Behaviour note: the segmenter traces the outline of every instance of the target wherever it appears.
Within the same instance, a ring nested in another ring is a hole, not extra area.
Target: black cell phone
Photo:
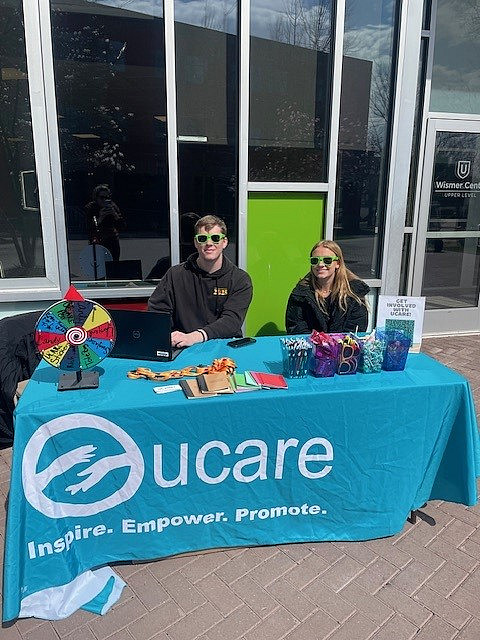
[[[235,348],[243,347],[256,342],[256,339],[249,337],[244,337],[246,338],[241,338],[233,340],[227,343],[228,346]]]

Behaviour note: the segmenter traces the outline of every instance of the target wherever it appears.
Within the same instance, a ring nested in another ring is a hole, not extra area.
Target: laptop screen
[[[178,349],[172,354],[171,341],[171,314],[163,313],[122,310],[108,310],[115,324],[117,336],[114,348],[109,355],[113,357],[146,360],[171,361],[178,353]]]

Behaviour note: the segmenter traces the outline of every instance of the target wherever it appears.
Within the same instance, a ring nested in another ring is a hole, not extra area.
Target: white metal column
[[[31,277],[0,280],[1,301],[46,300],[58,298],[65,289],[64,272],[68,273],[68,263],[64,263],[66,254],[60,219],[56,210],[50,169],[51,161],[50,141],[47,132],[47,122],[49,105],[44,82],[44,61],[42,54],[41,3],[24,0],[23,8],[25,35],[26,59],[35,164],[38,186],[41,222],[45,264],[45,277]]]
[[[340,109],[341,87],[343,68],[343,57],[345,14],[345,0],[337,0],[336,4],[335,19],[334,45],[333,50],[333,70],[330,115],[329,158],[327,179],[328,183],[327,200],[325,214],[324,235],[325,239],[333,239],[337,172],[338,144],[340,117]]]
[[[168,181],[169,187],[169,208],[171,251],[171,264],[178,264],[180,260],[179,230],[178,183],[178,158],[176,92],[176,78],[175,61],[176,57],[175,46],[174,5],[174,0],[164,0],[165,55],[166,75],[167,134]]]
[[[381,294],[398,295],[400,276],[410,170],[411,152],[412,146],[421,40],[423,3],[413,0],[404,0],[402,4],[397,57],[397,76],[393,114],[393,127],[391,141],[390,166],[388,180],[384,231]]]
[[[422,178],[424,165],[425,145],[431,90],[431,81],[432,75],[436,26],[437,0],[432,0],[431,7],[430,30],[424,34],[428,39],[428,45],[426,71],[424,92],[422,110],[421,109],[422,117],[419,154],[417,171],[414,208],[413,217],[413,227],[411,237],[412,239],[410,248],[409,259],[407,293],[412,296],[413,280],[415,269],[415,258],[419,213],[420,201]]]
[[[58,249],[58,260],[60,272],[60,285],[62,292],[66,291],[70,283],[68,253],[63,192],[58,126],[56,97],[50,14],[51,9],[49,0],[39,0],[40,24],[40,32],[43,62],[43,80],[45,89],[49,159],[53,192],[53,207],[55,220],[56,238]]]
[[[248,156],[249,134],[249,70],[250,48],[250,0],[240,0],[239,45],[239,115],[238,194],[238,228],[237,232],[238,254],[238,264],[242,269],[247,269],[247,219],[248,197]]]

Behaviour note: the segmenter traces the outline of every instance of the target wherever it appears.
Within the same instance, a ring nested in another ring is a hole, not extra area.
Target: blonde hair
[[[329,240],[324,240],[315,244],[310,251],[310,258],[316,249],[322,247],[331,251],[339,258],[338,262],[339,266],[335,271],[335,277],[333,281],[331,292],[332,298],[338,301],[338,305],[342,311],[346,311],[347,307],[347,298],[352,298],[362,305],[366,307],[366,302],[352,291],[350,284],[352,280],[359,279],[357,275],[347,268],[345,264],[342,251],[340,247],[336,242]],[[311,267],[309,274],[303,279],[302,283],[306,285],[310,285],[315,293],[315,297],[319,306],[325,309],[324,298],[320,295],[318,285]]]

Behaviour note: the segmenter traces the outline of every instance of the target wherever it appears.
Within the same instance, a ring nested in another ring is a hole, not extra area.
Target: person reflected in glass
[[[368,311],[365,298],[370,289],[362,280],[346,267],[340,246],[334,241],[325,240],[314,245],[309,256],[310,270],[297,284],[290,295],[286,311],[286,328],[288,334],[305,334],[315,330],[328,333],[366,331],[368,323]]]
[[[126,223],[118,207],[111,197],[111,192],[109,186],[105,184],[100,184],[94,188],[92,196],[92,201],[85,206],[85,213],[89,244],[97,244],[106,248],[111,254],[114,261],[119,261],[120,257],[120,251],[119,232],[126,228]]]
[[[185,261],[196,249],[193,238],[195,233],[195,224],[200,219],[199,215],[193,212],[187,212],[180,215],[180,260]],[[145,279],[146,281],[155,280],[160,280],[171,266],[170,256],[165,256],[158,259]]]

